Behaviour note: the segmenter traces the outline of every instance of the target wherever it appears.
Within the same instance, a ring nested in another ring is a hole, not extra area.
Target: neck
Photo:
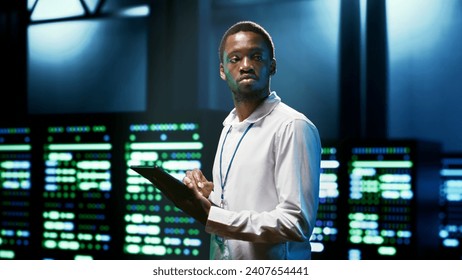
[[[253,100],[242,100],[240,101],[234,100],[234,104],[236,109],[236,112],[240,122],[248,118],[262,102],[266,99],[268,95],[266,95],[261,98]]]

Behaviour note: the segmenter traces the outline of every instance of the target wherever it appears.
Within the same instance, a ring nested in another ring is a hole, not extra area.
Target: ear
[[[274,75],[276,72],[276,60],[274,57],[271,61],[270,70],[270,75]]]
[[[223,63],[220,63],[219,70],[221,79],[224,80],[226,80],[226,75],[225,75]]]

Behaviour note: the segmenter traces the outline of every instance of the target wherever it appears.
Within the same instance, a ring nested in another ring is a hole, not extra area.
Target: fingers
[[[213,183],[208,181],[203,174],[200,169],[193,169],[195,170],[190,170],[186,172],[185,176],[183,179],[183,183],[189,187],[189,188],[193,188],[199,192],[202,196],[207,197],[208,197],[213,189]]]
[[[186,175],[183,179],[183,182],[184,184],[189,186],[190,185],[192,186],[193,181],[191,180],[189,175],[188,174],[189,170],[188,172],[187,170]]]
[[[214,187],[213,182],[206,182],[202,183],[201,181],[199,191],[204,197],[208,198]]]
[[[195,170],[190,170],[186,172],[186,176],[184,177],[183,181],[186,185],[190,185],[195,187],[199,187],[199,184],[203,182],[207,182],[207,180],[199,169],[193,169]]]
[[[202,170],[197,169],[195,169],[192,171],[194,178],[195,178],[197,182],[203,182],[207,181],[207,180],[201,171]]]

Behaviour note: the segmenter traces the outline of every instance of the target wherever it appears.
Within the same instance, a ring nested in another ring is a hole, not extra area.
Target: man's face
[[[224,44],[223,62],[220,66],[220,77],[227,82],[228,86],[235,95],[238,101],[258,99],[269,94],[269,82],[271,73],[275,70],[275,61],[270,58],[270,52],[262,36],[253,32],[239,32],[228,37]]]

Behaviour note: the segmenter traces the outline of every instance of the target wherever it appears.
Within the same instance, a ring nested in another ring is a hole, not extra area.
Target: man
[[[219,50],[220,60],[220,76],[228,85],[231,91],[235,107],[224,121],[224,127],[219,141],[213,168],[213,182],[207,180],[200,170],[188,171],[183,182],[195,191],[197,201],[189,202],[189,206],[178,204],[181,208],[204,224],[206,232],[211,233],[211,259],[311,259],[311,250],[309,240],[315,223],[318,204],[321,148],[320,138],[316,127],[308,118],[283,103],[276,93],[270,90],[270,77],[276,73],[276,63],[272,39],[265,29],[253,22],[246,21],[236,23],[227,30],[222,39]]]

